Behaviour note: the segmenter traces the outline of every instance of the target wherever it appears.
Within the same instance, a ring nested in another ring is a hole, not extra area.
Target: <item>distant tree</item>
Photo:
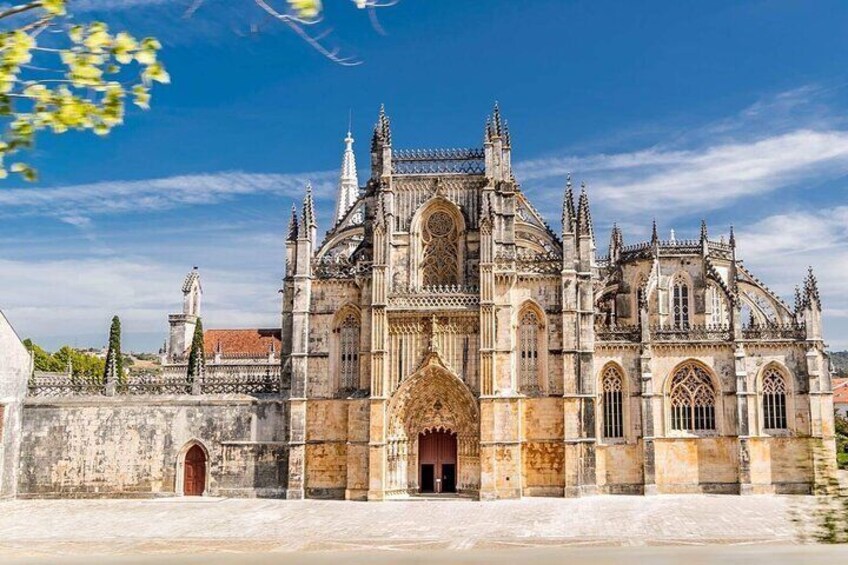
[[[59,372],[66,369],[66,367],[62,367],[59,362],[48,352],[27,338],[22,342],[31,353],[33,357],[35,371],[52,372]]]
[[[104,382],[109,374],[111,364],[114,363],[115,369],[115,377],[118,383],[123,383],[125,379],[123,369],[124,359],[121,353],[121,327],[118,315],[112,317],[107,352],[104,364]]]
[[[205,357],[203,335],[202,321],[199,317],[196,323],[188,359],[187,376],[188,383],[193,383],[196,379],[200,377],[201,372],[205,364]]]
[[[134,104],[146,110],[149,106],[151,85],[155,82],[169,83],[169,75],[157,57],[161,44],[151,36],[140,40],[125,32],[111,33],[107,25],[101,22],[71,24],[66,0],[36,0],[14,5],[0,4],[0,130],[0,178],[5,178],[9,171],[21,174],[26,180],[34,180],[37,172],[24,162],[5,163],[7,157],[33,145],[37,132],[44,130],[59,134],[72,130],[91,130],[101,136],[123,122],[125,108],[124,99],[132,94]]]

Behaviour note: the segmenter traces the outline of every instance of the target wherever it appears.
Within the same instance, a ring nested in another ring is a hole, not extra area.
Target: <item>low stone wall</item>
[[[18,497],[84,497],[97,496],[120,497],[163,496],[180,494],[182,459],[190,445],[199,444],[207,455],[207,495],[283,497],[287,480],[286,403],[277,396],[263,398],[246,395],[180,396],[29,398],[24,403],[18,485]]]
[[[20,448],[22,403],[26,393],[27,379],[32,369],[31,357],[1,311],[0,314],[0,498],[7,498],[15,496],[17,480],[18,457]]]

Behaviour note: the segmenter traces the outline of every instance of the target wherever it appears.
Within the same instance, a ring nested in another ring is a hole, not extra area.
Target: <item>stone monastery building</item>
[[[734,235],[713,240],[702,222],[699,240],[659,240],[655,224],[651,240],[629,245],[615,226],[602,256],[598,253],[588,194],[565,179],[561,230],[549,228],[512,175],[510,133],[496,106],[480,148],[456,150],[396,150],[388,116],[381,110],[372,138],[370,179],[360,188],[348,133],[335,214],[322,240],[309,186],[300,212],[293,208],[285,248],[281,327],[267,330],[206,330],[204,358],[190,375],[187,355],[201,308],[200,276],[194,269],[184,282],[184,312],[169,316],[171,330],[162,375],[69,386],[35,376],[14,411],[22,437],[15,481],[18,496],[57,496],[193,494],[377,500],[440,492],[485,499],[613,493],[808,493],[831,476],[835,466],[831,379],[821,331],[821,305],[816,280],[810,271],[790,306],[766,287],[737,259]]]

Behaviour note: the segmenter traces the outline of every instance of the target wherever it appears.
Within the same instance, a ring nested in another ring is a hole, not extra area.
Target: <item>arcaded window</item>
[[[436,210],[425,221],[422,229],[423,259],[421,265],[423,286],[452,285],[459,285],[459,268],[458,230],[453,218],[449,213],[443,210]]]
[[[716,427],[715,407],[716,401],[716,395],[712,380],[707,372],[699,365],[695,363],[688,363],[677,369],[673,377],[670,388],[671,422],[671,428],[675,431],[691,432],[714,431]]]
[[[359,333],[360,329],[358,319],[355,314],[350,313],[343,320],[337,330],[339,337],[339,354],[340,388],[343,390],[354,390],[359,388]]]
[[[537,390],[539,386],[539,329],[540,323],[536,312],[528,309],[521,315],[518,332],[519,351],[518,368],[520,389],[527,391]]]
[[[689,325],[689,287],[684,277],[679,276],[675,278],[672,287],[672,305],[673,325],[677,328],[687,328]]]
[[[782,373],[775,368],[771,367],[764,372],[762,383],[764,427],[767,430],[783,430],[787,428],[786,401],[787,391],[785,378]]]
[[[722,325],[727,323],[726,313],[722,291],[716,285],[710,285],[708,291],[708,298],[710,306],[710,324],[715,325]]]
[[[621,373],[617,368],[610,366],[604,372],[602,380],[602,389],[603,437],[609,439],[624,438],[623,413],[623,379]]]

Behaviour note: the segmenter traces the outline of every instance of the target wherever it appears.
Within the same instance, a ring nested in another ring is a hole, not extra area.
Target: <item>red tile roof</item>
[[[212,329],[204,331],[204,346],[207,357],[214,356],[216,351],[220,351],[223,356],[238,356],[245,357],[249,356],[260,357],[267,356],[272,346],[275,353],[279,356],[281,349],[281,329]]]
[[[834,398],[834,404],[848,404],[848,378],[834,378],[832,384],[833,384]]]

